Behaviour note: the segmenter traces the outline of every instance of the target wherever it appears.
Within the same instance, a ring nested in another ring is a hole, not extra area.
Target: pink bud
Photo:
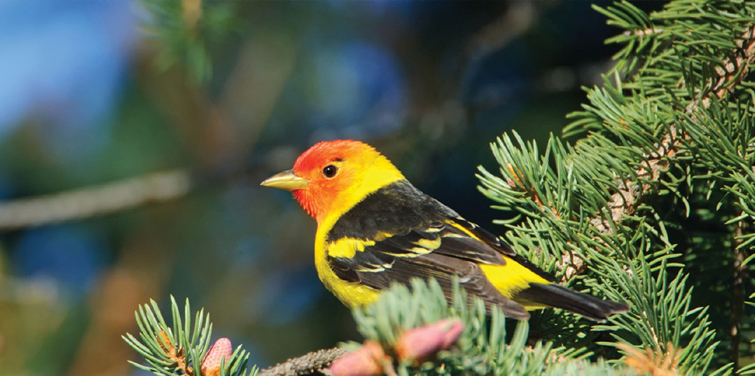
[[[220,338],[210,347],[201,364],[201,372],[203,376],[219,376],[221,369],[221,363],[224,357],[226,362],[229,361],[233,351],[231,341],[227,338]]]
[[[380,363],[386,358],[386,356],[381,346],[376,342],[367,340],[361,348],[353,352],[348,353],[333,361],[329,369],[331,376],[371,376],[381,374],[383,369]]]
[[[404,333],[396,345],[396,353],[399,359],[406,360],[411,360],[415,359],[420,360],[426,359],[433,355],[439,351],[449,348],[458,339],[464,327],[459,319],[445,319],[437,322],[437,323],[410,330]]]

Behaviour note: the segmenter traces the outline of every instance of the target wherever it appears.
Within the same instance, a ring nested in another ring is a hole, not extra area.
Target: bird
[[[301,154],[290,169],[274,175],[262,182],[262,186],[291,191],[300,205],[317,223],[314,251],[315,267],[322,282],[343,304],[350,308],[371,304],[393,283],[409,284],[413,278],[436,279],[450,302],[455,278],[471,299],[478,297],[483,300],[489,313],[494,306],[499,307],[506,317],[518,320],[529,320],[531,310],[553,307],[570,311],[592,320],[602,322],[611,315],[628,311],[630,307],[625,303],[605,300],[561,286],[554,277],[538,267],[496,236],[462,217],[455,211],[414,187],[388,159],[369,144],[353,140],[320,141]]]

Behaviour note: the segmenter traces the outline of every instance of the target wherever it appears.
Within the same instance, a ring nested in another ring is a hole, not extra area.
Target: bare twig
[[[324,349],[308,353],[299,357],[290,359],[283,363],[278,364],[274,366],[260,371],[258,376],[295,376],[319,373],[329,366],[333,361],[346,353],[346,351],[335,346],[334,348]]]
[[[186,194],[190,188],[190,180],[189,173],[184,170],[172,170],[109,183],[103,185],[50,195],[12,201],[0,203],[0,231],[47,224],[111,213],[147,203],[171,200]]]
[[[657,34],[664,32],[664,29],[658,28],[652,27],[654,28],[649,28],[641,29],[630,31],[626,31],[621,35],[625,36],[629,36],[633,35],[641,37],[646,36]]]
[[[503,15],[485,26],[471,37],[467,45],[467,55],[470,56],[474,54],[488,53],[498,50],[526,32],[530,28],[537,18],[539,11],[540,4],[529,2],[513,2],[508,5],[509,7]]]

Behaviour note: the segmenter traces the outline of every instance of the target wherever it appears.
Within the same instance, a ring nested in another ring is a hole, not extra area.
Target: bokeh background
[[[9,375],[145,375],[125,362],[137,357],[119,336],[137,332],[133,311],[151,298],[167,308],[170,294],[210,311],[216,337],[225,336],[251,351],[253,363],[265,367],[292,357],[358,337],[348,311],[318,283],[312,255],[315,226],[287,192],[259,188],[259,182],[273,173],[290,168],[297,155],[317,141],[350,137],[371,143],[391,159],[414,184],[468,218],[500,234],[506,230],[490,222],[507,216],[477,192],[476,166],[497,169],[488,145],[504,132],[515,130],[526,140],[542,142],[569,122],[564,116],[586,102],[581,87],[599,84],[616,48],[602,42],[616,32],[586,1],[532,1],[528,2],[174,2],[184,22],[208,26],[204,35],[201,28],[171,28],[149,2],[105,1],[48,2],[0,1],[0,274],[0,370]],[[202,48],[177,50],[175,41],[189,38]],[[662,6],[656,2],[640,2],[644,10]]]

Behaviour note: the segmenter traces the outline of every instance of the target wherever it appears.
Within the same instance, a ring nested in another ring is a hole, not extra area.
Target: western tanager
[[[372,303],[393,282],[407,283],[414,277],[424,278],[435,277],[448,297],[451,291],[453,277],[458,276],[461,285],[470,295],[482,298],[488,307],[499,306],[507,317],[523,320],[530,318],[527,310],[549,307],[563,308],[594,320],[604,320],[611,314],[625,312],[630,308],[627,304],[604,300],[560,286],[554,278],[517,253],[507,244],[475,224],[464,219],[453,210],[415,188],[389,160],[369,145],[351,140],[319,142],[299,156],[292,169],[277,174],[264,181],[261,185],[291,191],[304,210],[318,222],[315,243],[315,265],[321,281],[348,307]]]

